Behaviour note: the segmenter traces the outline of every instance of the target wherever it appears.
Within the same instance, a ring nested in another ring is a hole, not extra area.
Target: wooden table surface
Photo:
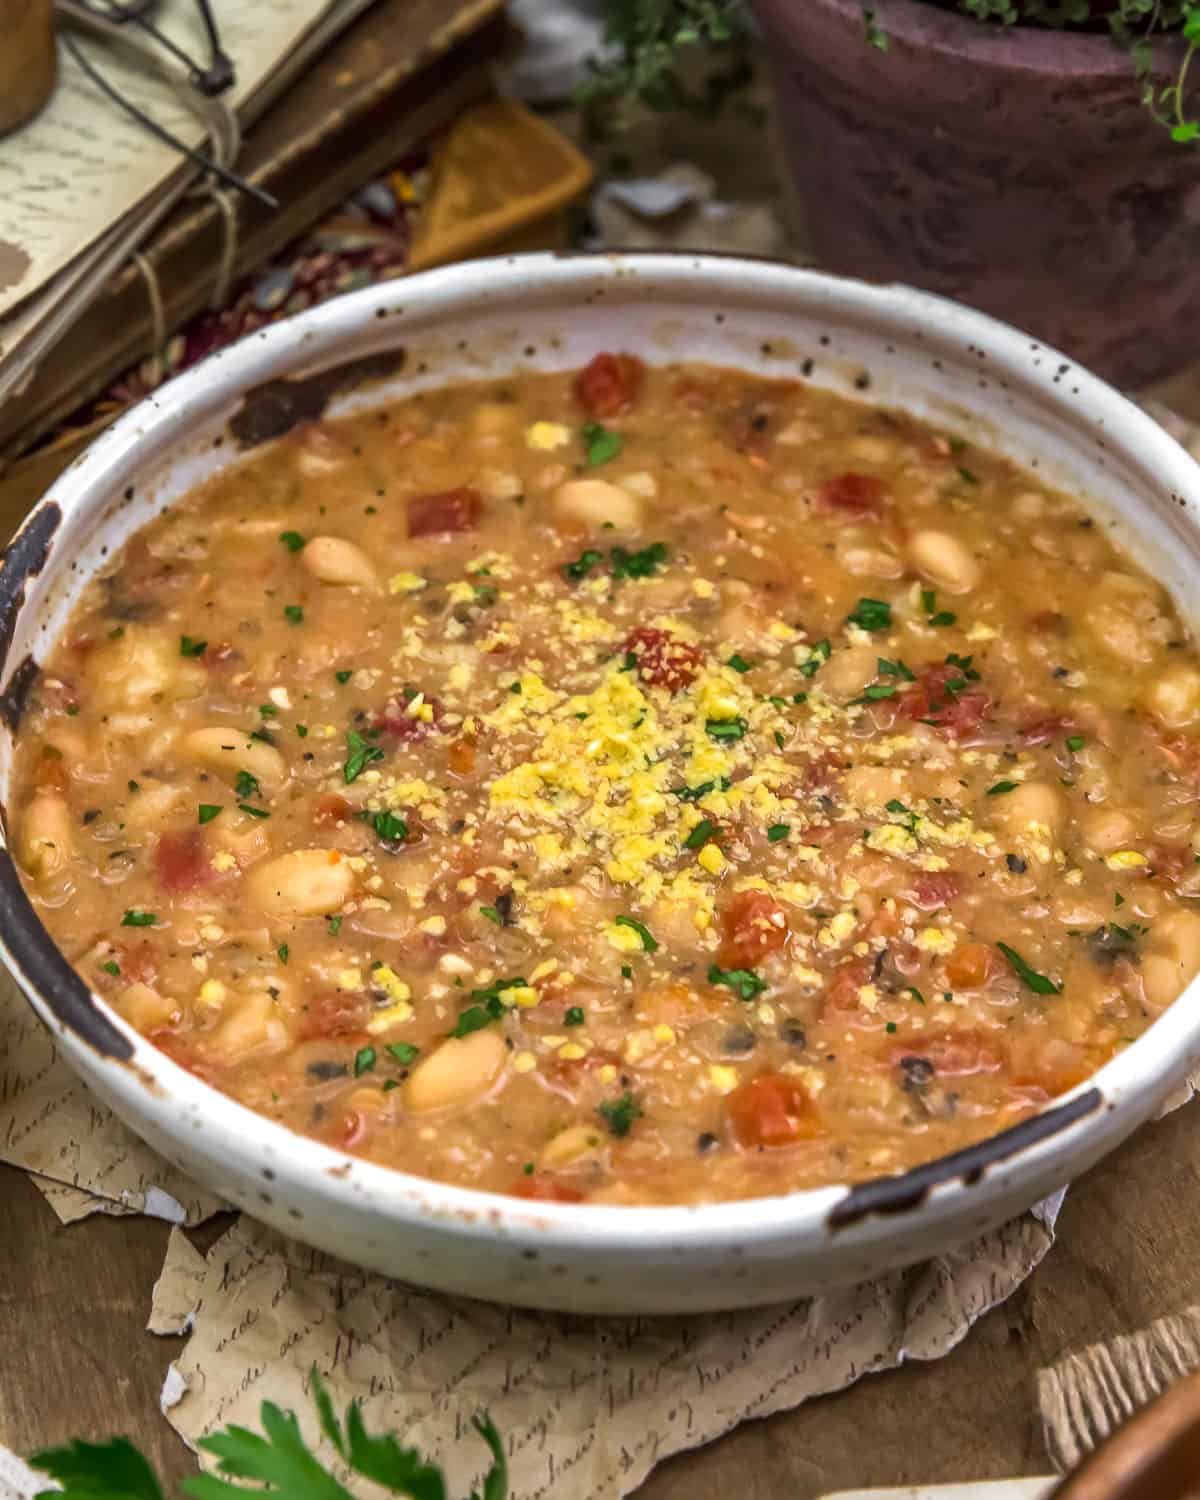
[[[639,1491],[640,1500],[713,1500],[737,1492],[742,1500],[808,1500],[842,1487],[1045,1473],[1035,1402],[1037,1370],[1092,1341],[1131,1331],[1200,1301],[1200,1260],[1192,1236],[1200,1218],[1200,1105],[1193,1105],[1144,1130],[1067,1194],[1057,1243],[1041,1266],[1011,1300],[980,1321],[960,1346],[943,1360],[865,1379],[845,1392],[739,1428],[715,1444],[665,1462]],[[162,1264],[168,1230],[159,1220],[97,1217],[63,1228],[23,1173],[0,1167],[0,1440],[20,1453],[77,1436],[129,1435],[171,1480],[194,1470],[191,1458],[158,1410],[165,1368],[184,1341],[145,1333],[151,1289]],[[195,1236],[204,1249],[218,1226],[207,1226]]]

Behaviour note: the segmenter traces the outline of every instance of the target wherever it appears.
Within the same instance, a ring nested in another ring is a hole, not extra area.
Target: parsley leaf
[[[860,704],[889,698],[895,695],[897,690],[895,684],[876,684],[867,687],[859,698],[850,700],[852,704]]]
[[[134,909],[127,909],[124,913],[120,925],[127,927],[142,927],[156,925],[158,920],[155,914]]]
[[[289,960],[290,950],[288,945],[285,943],[279,945],[276,950],[277,957],[281,963],[286,966]]]
[[[359,1049],[355,1056],[353,1066],[353,1073],[355,1077],[359,1077],[365,1072],[373,1070],[377,1060],[376,1048],[370,1046],[366,1046]]]
[[[481,915],[498,926],[503,925],[502,917],[497,909],[493,906],[480,906],[479,910]]]
[[[288,622],[293,625],[298,625],[302,623],[304,615],[303,607],[296,605],[288,605],[284,606],[283,613]]]
[[[937,627],[954,625],[957,620],[956,614],[946,611],[939,611],[931,616],[927,623],[932,626]]]
[[[329,936],[338,936],[342,925],[343,917],[341,914],[326,916],[327,928]]]
[[[127,1438],[119,1437],[102,1444],[92,1444],[77,1439],[68,1447],[41,1451],[31,1456],[30,1465],[61,1483],[67,1496],[80,1500],[90,1497],[100,1500],[163,1500],[162,1491],[148,1462]],[[54,1494],[43,1489],[42,1494]]]
[[[1075,735],[1067,738],[1065,742],[1067,749],[1073,753],[1076,753],[1083,748],[1086,742],[1084,737],[1079,735]]]
[[[980,481],[977,475],[967,468],[963,466],[958,466],[957,471],[960,477],[967,483],[971,485],[978,485]]]
[[[715,789],[722,791],[728,790],[731,784],[730,778],[720,777],[692,787],[683,786],[669,789],[672,795],[677,796],[681,801],[693,803],[697,802]]]
[[[629,928],[637,933],[642,943],[643,951],[652,953],[658,950],[659,944],[644,924],[637,920],[624,915],[620,915],[615,918],[615,925]]]
[[[344,783],[349,784],[355,781],[369,763],[383,759],[383,751],[371,743],[355,730],[349,730],[347,737],[348,754],[343,767]]]
[[[847,617],[847,622],[857,625],[865,631],[876,632],[889,628],[892,622],[891,606],[886,602],[866,597],[859,599],[854,609]]]
[[[1012,781],[1002,780],[987,789],[986,795],[993,796],[1004,794],[1015,790],[1018,784]]]
[[[707,732],[713,739],[736,741],[741,740],[745,735],[747,726],[745,720],[738,718],[730,720],[707,720],[705,726]]]
[[[911,682],[915,680],[914,675],[904,662],[899,660],[893,661],[882,658],[877,658],[877,670],[880,675],[893,676],[898,677],[904,681]]]
[[[187,635],[180,635],[180,654],[184,657],[200,657],[207,648],[207,641],[195,639]]]
[[[386,1044],[385,1049],[395,1060],[403,1066],[410,1065],[419,1054],[419,1048],[413,1044],[405,1042]]]
[[[219,805],[200,804],[198,807],[198,823],[203,825],[211,821],[219,815],[222,809]]]
[[[695,826],[684,841],[684,846],[690,850],[699,850],[712,838],[716,831],[716,825],[712,820],[704,819]]]
[[[566,1026],[575,1026],[585,1024],[585,1013],[582,1007],[576,1006],[568,1008],[564,1014],[563,1024]]]
[[[924,1006],[926,1002],[921,990],[915,986],[906,986],[904,992],[912,995],[918,1003]]]
[[[305,539],[301,534],[293,530],[289,530],[279,534],[278,540],[292,553],[299,552],[305,545]]]
[[[739,655],[736,653],[728,659],[726,664],[735,671],[740,674],[744,674],[752,669],[752,664]]]
[[[624,439],[620,434],[607,429],[599,422],[588,422],[582,427],[581,434],[586,450],[588,466],[595,467],[601,465],[617,457],[623,449]]]
[[[353,675],[353,669],[345,669],[341,670],[336,670],[334,674],[337,682],[343,685],[349,681]]]
[[[614,579],[629,578],[642,578],[652,576],[656,571],[658,564],[665,561],[668,555],[668,549],[664,543],[656,542],[638,552],[630,554],[623,547],[611,548],[612,575]]]
[[[1058,994],[1062,992],[1062,985],[1033,970],[1014,949],[1001,942],[997,942],[996,946],[1007,960],[1020,980],[1030,989],[1036,993],[1044,995]]]
[[[830,657],[831,653],[831,643],[827,638],[815,643],[810,649],[808,656],[798,669],[803,676],[811,678]]]
[[[767,984],[751,971],[746,969],[737,969],[725,970],[713,963],[709,968],[707,977],[710,984],[728,986],[744,1001],[750,1001],[768,989]]]
[[[585,577],[595,565],[603,561],[603,554],[599,551],[592,549],[587,549],[573,562],[566,564],[563,569],[564,576],[569,580],[577,581]]]
[[[378,839],[383,843],[389,845],[399,844],[407,840],[409,831],[406,823],[403,819],[388,811],[383,811],[372,815],[372,826]]]
[[[767,837],[769,842],[775,843],[787,838],[790,831],[790,825],[781,823],[770,826],[767,830]]]
[[[498,1020],[503,1016],[505,1008],[497,996],[491,995],[484,1004],[469,1007],[460,1012],[456,1025],[449,1033],[450,1038],[461,1038],[483,1029],[493,1021]]]
[[[239,770],[235,782],[235,794],[240,800],[260,795],[260,786],[258,780],[250,773],[244,770]]]
[[[246,803],[238,803],[238,809],[251,816],[258,819],[264,819],[269,818],[270,814],[268,811],[258,808]]]
[[[622,1139],[628,1135],[634,1122],[643,1115],[643,1110],[631,1091],[627,1090],[616,1101],[604,1101],[598,1107],[597,1112],[605,1121],[612,1135]]]
[[[101,964],[100,967],[103,971],[114,977],[119,977],[121,972],[119,965],[114,961],[109,960]]]

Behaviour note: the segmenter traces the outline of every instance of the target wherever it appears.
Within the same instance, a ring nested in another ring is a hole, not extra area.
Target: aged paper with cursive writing
[[[60,47],[60,79],[51,102],[30,125],[0,140],[0,318],[37,290],[179,167],[181,157],[107,100],[74,59]],[[217,4],[216,9],[223,46],[236,65],[237,82],[223,98],[234,108],[246,98],[328,7],[329,0],[255,0],[254,4]],[[195,116],[167,84],[151,74],[124,50],[82,35],[77,42],[94,66],[132,102],[189,145],[202,145],[203,132]],[[156,9],[155,24],[194,57],[204,61],[209,55],[198,7],[190,0],[166,0]]]
[[[487,1465],[486,1449],[471,1435],[471,1415],[486,1409],[505,1438],[513,1500],[568,1494],[610,1500],[629,1494],[667,1455],[711,1441],[742,1421],[783,1410],[910,1359],[936,1359],[950,1350],[983,1312],[1012,1293],[1052,1245],[1057,1199],[956,1251],[867,1284],[784,1305],[733,1313],[683,1317],[591,1318],[519,1310],[426,1292],[354,1268],[282,1237],[244,1216],[202,1258],[183,1233],[173,1229],[149,1324],[158,1333],[194,1332],[163,1387],[167,1417],[189,1444],[230,1421],[256,1427],[263,1398],[299,1412],[307,1439],[317,1440],[307,1375],[315,1363],[339,1407],[358,1397],[369,1427],[389,1429],[445,1466],[452,1494],[478,1484]]]

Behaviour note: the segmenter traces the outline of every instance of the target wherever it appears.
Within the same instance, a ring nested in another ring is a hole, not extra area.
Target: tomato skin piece
[[[836,517],[849,521],[881,520],[887,501],[887,488],[883,481],[874,476],[848,472],[825,482],[815,496],[813,507],[817,514]]]
[[[822,1127],[808,1093],[799,1081],[782,1074],[766,1072],[756,1076],[725,1097],[724,1106],[726,1121],[733,1139],[744,1149],[777,1148],[814,1138],[822,1133]]]
[[[722,940],[717,956],[718,965],[728,969],[744,968],[752,969],[766,956],[784,946],[789,935],[784,908],[765,892],[751,890],[735,894],[721,911]]]
[[[701,653],[694,647],[678,639],[668,630],[642,627],[633,631],[624,642],[623,651],[637,658],[636,670],[640,679],[649,685],[663,687],[674,693],[687,686],[695,679],[702,660]]]
[[[540,1202],[577,1203],[584,1201],[585,1194],[548,1175],[535,1173],[520,1177],[508,1190],[509,1195],[521,1199]]]
[[[1021,726],[1018,732],[1023,744],[1029,747],[1043,746],[1058,741],[1063,741],[1076,732],[1078,726],[1072,719],[1059,716],[1045,716]]]
[[[628,410],[637,398],[645,375],[645,365],[639,358],[628,354],[603,352],[595,356],[576,378],[573,389],[577,400],[592,417],[609,418]]]
[[[962,879],[956,872],[945,872],[923,873],[914,880],[909,896],[915,906],[924,911],[935,911],[946,907],[962,890]]]
[[[350,1037],[364,1034],[370,1008],[366,994],[360,992],[322,991],[309,998],[306,1013],[297,1031],[297,1039],[301,1041],[323,1040]]]
[[[858,992],[868,981],[870,974],[870,963],[865,959],[851,959],[840,964],[830,977],[824,992],[822,1010],[823,1017],[832,1012],[846,1012],[859,1010],[860,1004]]]
[[[408,537],[413,538],[460,533],[477,528],[483,509],[482,498],[478,491],[465,485],[451,490],[412,496],[407,503]]]
[[[165,891],[185,892],[210,883],[216,876],[208,852],[202,830],[197,826],[183,831],[166,831],[159,836],[154,853],[155,867],[159,882]]]
[[[913,689],[903,695],[901,702],[905,713],[914,721],[928,723],[947,738],[962,739],[975,732],[991,707],[991,697],[978,686],[967,687],[954,694],[947,692],[945,683],[962,679],[962,670],[954,665],[939,664],[932,667],[921,676]]]

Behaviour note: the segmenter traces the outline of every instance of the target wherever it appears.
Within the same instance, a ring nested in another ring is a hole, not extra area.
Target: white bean
[[[1179,663],[1164,669],[1147,688],[1142,696],[1145,705],[1165,727],[1175,729],[1188,727],[1200,720],[1200,671],[1190,665]]]
[[[480,1030],[462,1038],[449,1038],[414,1069],[403,1088],[406,1107],[415,1114],[462,1107],[477,1102],[490,1092],[503,1070],[507,1056],[507,1048],[502,1037],[496,1030]]]
[[[180,741],[179,752],[184,758],[212,768],[233,781],[242,770],[255,777],[264,789],[275,789],[285,781],[289,775],[287,763],[279,750],[263,741],[252,739],[246,731],[220,726],[213,726],[191,731]]]
[[[47,878],[59,872],[71,858],[74,848],[73,827],[69,808],[65,799],[53,793],[40,792],[33,798],[20,820],[17,835],[17,859],[28,874],[35,879]]]
[[[216,1030],[213,1039],[217,1049],[227,1058],[236,1059],[268,1042],[282,1045],[287,1039],[287,1028],[272,997],[266,991],[258,991],[235,998],[229,1008],[228,1013]]]
[[[204,691],[209,678],[201,663],[181,656],[179,640],[154,629],[129,623],[120,637],[109,641],[88,655],[85,672],[91,688],[91,703],[102,714],[124,709],[143,707],[158,698],[183,699],[197,696]]]
[[[900,768],[875,766],[859,766],[849,770],[844,777],[842,797],[847,805],[862,808],[868,811],[885,808],[888,802],[895,799],[902,800],[910,772]]]
[[[829,695],[838,698],[851,698],[857,696],[877,676],[879,651],[873,643],[865,643],[833,651],[829,660],[820,670],[816,678],[817,684]]]
[[[982,576],[980,565],[959,539],[948,533],[931,530],[922,530],[914,534],[908,546],[909,559],[924,576],[949,593],[968,593],[977,586]]]
[[[369,559],[357,545],[342,538],[331,536],[318,536],[311,539],[304,547],[300,555],[300,561],[307,571],[321,582],[336,585],[375,588],[378,582],[377,574]]]
[[[246,889],[252,903],[265,913],[281,916],[316,916],[332,914],[342,907],[354,889],[354,875],[347,860],[336,850],[314,848],[286,853],[253,868],[246,878]]]
[[[1078,822],[1082,836],[1090,849],[1100,854],[1107,854],[1119,849],[1128,848],[1136,842],[1140,829],[1138,822],[1123,808],[1098,806],[1085,809],[1078,814]]]
[[[602,1132],[594,1125],[575,1125],[566,1128],[553,1137],[543,1150],[540,1159],[540,1165],[548,1169],[554,1169],[580,1162],[585,1158],[600,1156],[604,1143]]]
[[[642,525],[644,508],[639,498],[617,484],[597,479],[577,479],[561,484],[553,494],[553,504],[560,517],[582,523],[593,531],[605,527],[620,532],[634,532]]]
[[[140,1032],[167,1024],[178,1009],[175,1002],[142,982],[133,982],[115,996],[112,1002],[121,1015]]]
[[[1148,1003],[1155,1009],[1163,1009],[1174,1001],[1200,969],[1200,914],[1175,909],[1153,923],[1148,941],[1148,951],[1143,955],[1141,966],[1143,989]]]
[[[1012,836],[1021,836],[1045,830],[1047,836],[1057,838],[1062,830],[1066,815],[1065,801],[1059,789],[1047,782],[1032,781],[1020,784],[1013,792],[996,796],[994,818]]]

